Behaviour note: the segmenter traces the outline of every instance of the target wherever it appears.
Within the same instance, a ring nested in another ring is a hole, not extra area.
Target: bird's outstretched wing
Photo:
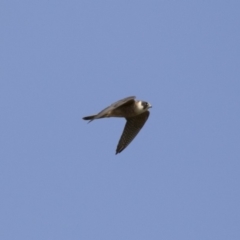
[[[118,144],[117,146],[116,153],[117,154],[124,150],[131,142],[133,140],[144,125],[148,118],[150,113],[151,112],[147,111],[143,113],[131,118],[128,118],[126,123],[122,134]]]
[[[112,104],[108,107],[106,108],[116,108],[120,106],[124,106],[122,105],[133,103],[135,98],[137,97],[134,96],[129,96],[131,97],[127,97],[123,99],[119,100],[116,102]]]
[[[125,98],[118,101],[112,104],[101,111],[97,114],[95,115],[89,116],[82,118],[85,120],[90,120],[90,122],[94,120],[95,119],[101,118],[106,116],[107,113],[121,106],[131,104],[135,101],[135,96],[131,96],[126,98]]]

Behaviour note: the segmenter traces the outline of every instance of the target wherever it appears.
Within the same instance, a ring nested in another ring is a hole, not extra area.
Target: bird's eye
[[[145,109],[148,105],[148,103],[146,102],[142,102],[142,104],[144,108]]]

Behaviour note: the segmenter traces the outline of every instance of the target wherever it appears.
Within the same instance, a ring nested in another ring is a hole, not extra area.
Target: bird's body
[[[134,96],[131,96],[118,101],[112,104],[108,107],[99,112],[98,114],[89,116],[82,118],[85,120],[89,120],[89,123],[90,122],[96,119],[110,117],[124,117],[127,121],[124,130],[120,139],[117,147],[116,154],[120,153],[120,152],[126,148],[138,133],[143,126],[147,120],[149,115],[150,114],[148,110],[152,106],[148,103],[143,101],[137,101]]]

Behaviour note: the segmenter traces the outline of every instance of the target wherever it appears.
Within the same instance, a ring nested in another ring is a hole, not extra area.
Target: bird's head
[[[145,101],[137,101],[137,108],[139,113],[141,113],[146,111],[150,108],[152,107],[151,104]]]
[[[144,101],[141,101],[141,104],[144,110],[146,110],[152,107],[153,106],[149,103]]]

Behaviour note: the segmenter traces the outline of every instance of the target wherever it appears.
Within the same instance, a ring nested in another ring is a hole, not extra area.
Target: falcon
[[[117,146],[116,150],[116,154],[122,152],[131,142],[136,136],[144,125],[148,118],[150,113],[148,109],[152,107],[148,102],[144,101],[135,100],[136,96],[132,96],[125,98],[114,103],[109,106],[98,113],[99,114],[83,117],[84,120],[88,120],[90,122],[96,119],[112,117],[121,117],[126,119],[126,123],[124,129]]]

